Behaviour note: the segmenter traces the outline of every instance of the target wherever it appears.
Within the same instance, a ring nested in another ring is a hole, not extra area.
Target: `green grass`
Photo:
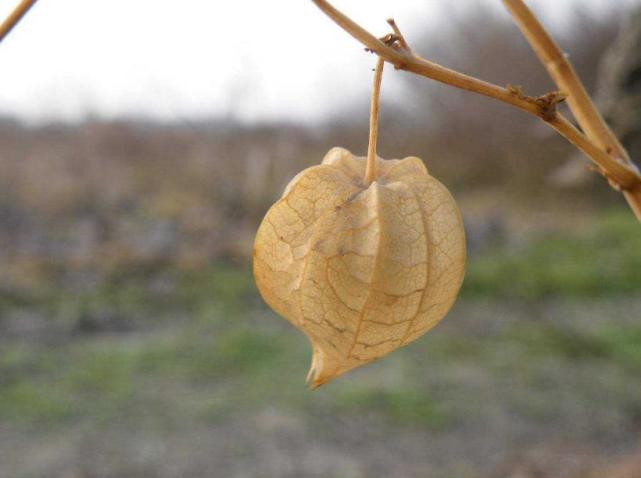
[[[317,392],[309,392],[303,383],[309,359],[306,341],[296,334],[278,334],[243,327],[221,332],[215,337],[201,337],[196,328],[169,336],[160,335],[134,340],[94,340],[62,348],[10,347],[0,355],[0,419],[16,423],[59,422],[86,417],[109,420],[131,407],[177,407],[171,395],[158,397],[157,392],[168,389],[188,390],[197,403],[185,412],[188,416],[212,418],[270,403],[281,408],[303,411],[318,407],[340,415],[374,414],[400,426],[424,426],[439,430],[452,419],[447,410],[442,393],[434,395],[420,387],[399,370],[393,386],[350,378],[338,380]],[[583,333],[541,323],[530,322],[511,326],[496,337],[463,338],[438,335],[427,338],[422,346],[403,352],[399,359],[405,367],[413,363],[452,364],[492,367],[493,363],[500,365],[500,375],[507,376],[518,374],[524,364],[566,361],[581,363],[588,361],[613,364],[635,375],[641,374],[641,327],[602,327]],[[510,361],[504,360],[506,350],[510,351]]]
[[[442,427],[446,422],[447,418],[442,405],[425,391],[410,387],[388,389],[380,387],[356,388],[343,387],[339,389],[335,399],[335,410],[340,414],[353,414],[374,413],[382,416],[397,424],[409,426],[425,426],[436,429]]]
[[[610,363],[636,374],[641,373],[641,326],[605,326],[597,327],[592,330],[581,330],[565,328],[561,325],[554,326],[544,323],[529,322],[525,324],[517,324],[508,329],[499,339],[498,343],[494,342],[492,347],[517,347],[518,355],[515,360],[525,362],[529,361],[533,362],[550,359],[555,361],[594,362]]]
[[[68,418],[74,414],[73,400],[68,395],[52,389],[45,384],[21,381],[8,386],[2,387],[0,391],[0,418],[6,420],[19,423],[35,423],[58,422]]]
[[[570,330],[546,324],[537,324],[529,323],[512,328],[505,336],[506,341],[521,345],[526,355],[534,357],[546,356],[572,360],[606,359],[610,357],[612,352],[612,344],[601,335],[581,333],[575,330]]]
[[[554,234],[543,237],[516,249],[497,249],[469,262],[463,293],[470,295],[525,299],[537,299],[554,296],[587,297],[620,295],[641,293],[641,226],[628,211],[608,214],[599,220],[588,230],[567,234]]]
[[[202,332],[202,324],[197,322],[173,333],[152,334],[135,338],[96,338],[70,343],[63,347],[44,347],[36,345],[6,347],[0,354],[0,419],[16,423],[33,423],[46,419],[53,422],[62,422],[71,418],[93,417],[107,420],[120,415],[124,409],[142,403],[159,406],[174,407],[171,394],[156,396],[154,390],[174,389],[190,391],[199,403],[187,415],[212,415],[214,409],[220,411],[222,402],[210,387],[232,386],[234,399],[224,401],[225,410],[231,411],[258,403],[267,396],[278,396],[282,382],[293,378],[289,364],[301,364],[299,391],[305,392],[302,366],[307,360],[293,334],[279,336],[272,332],[241,326],[221,327],[214,331]]]
[[[605,327],[600,330],[598,336],[604,348],[607,352],[607,356],[616,362],[636,373],[641,373],[641,324],[640,326],[626,328],[618,327]]]
[[[257,295],[249,266],[241,267],[218,263],[198,271],[150,270],[121,270],[96,287],[74,295],[64,288],[47,288],[42,294],[0,299],[0,313],[30,306],[70,330],[106,309],[131,325],[128,333],[65,335],[64,343],[50,345],[20,340],[0,347],[0,420],[15,423],[61,422],[93,417],[108,420],[129,410],[162,410],[167,407],[181,407],[178,416],[217,419],[227,414],[266,405],[305,412],[315,407],[341,414],[374,414],[399,425],[438,428],[451,420],[442,391],[435,394],[411,381],[426,363],[486,368],[505,375],[516,374],[527,364],[550,360],[569,363],[595,362],[612,364],[635,376],[641,372],[641,327],[601,326],[583,329],[564,325],[564,317],[541,321],[529,320],[504,326],[497,335],[479,337],[460,331],[455,334],[434,333],[419,345],[398,353],[400,367],[397,382],[381,386],[349,377],[339,380],[311,394],[303,384],[310,357],[308,342],[282,319],[267,311]],[[641,230],[629,213],[607,215],[590,230],[569,235],[541,238],[516,250],[497,250],[470,261],[463,298],[483,297],[479,303],[498,297],[533,300],[548,297],[582,298],[638,294],[641,290]],[[190,393],[190,401],[174,400],[176,390]],[[164,282],[163,288],[152,287],[149,282],[160,277]],[[419,368],[410,374],[402,372],[414,366]]]

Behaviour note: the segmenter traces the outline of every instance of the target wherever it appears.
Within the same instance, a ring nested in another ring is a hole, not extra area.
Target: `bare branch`
[[[569,94],[567,99],[571,112],[589,139],[610,155],[624,163],[638,173],[638,169],[632,161],[624,147],[602,117],[567,57],[552,38],[523,0],[503,0],[504,5],[559,89]],[[614,178],[609,177],[607,169],[604,173],[615,187],[623,189],[625,197],[637,216],[641,221],[641,184],[636,184],[626,188]]]
[[[584,86],[567,57],[527,6],[522,0],[502,0],[517,25],[560,90],[573,93],[568,97],[568,103],[573,114],[586,135],[597,143],[602,149],[609,151],[621,150],[620,157],[625,158],[626,154],[621,146],[617,147],[619,141],[604,121],[588,94]]]
[[[387,45],[324,0],[312,0],[323,12],[366,47],[399,69],[407,71],[465,90],[486,96],[513,106],[536,116],[559,133],[590,158],[597,166],[597,170],[609,180],[610,184],[623,191],[626,199],[641,222],[641,175],[635,165],[629,160],[626,152],[603,120],[568,62],[551,38],[521,0],[503,0],[512,13],[540,58],[545,59],[544,63],[562,91],[553,92],[537,97],[526,96],[519,87],[509,86],[504,88],[444,67],[414,54],[394,21],[387,20],[394,32],[393,37],[397,41]],[[573,113],[587,134],[574,127],[555,107],[567,97]],[[615,152],[619,153],[613,156],[609,153]],[[552,70],[561,72],[552,74]]]
[[[407,51],[390,47],[370,33],[334,7],[325,0],[312,0],[320,9],[347,32],[364,45],[367,49],[376,53],[392,64],[398,69],[409,71],[422,76],[466,90],[471,91],[505,102],[525,111],[538,115],[538,108],[536,104],[524,97],[520,97],[513,94],[505,88],[489,83],[450,69],[429,61]],[[401,37],[400,32],[396,26],[395,33]]]
[[[31,7],[35,4],[37,0],[22,0],[16,7],[8,17],[0,25],[0,43],[4,39],[23,17]]]

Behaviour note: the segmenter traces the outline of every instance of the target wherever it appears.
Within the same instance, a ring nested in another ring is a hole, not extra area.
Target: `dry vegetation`
[[[547,186],[548,177],[571,155],[573,149],[522,114],[484,99],[408,78],[408,104],[382,105],[380,156],[418,155],[453,190],[466,216],[472,257],[460,304],[429,337],[310,396],[299,383],[308,363],[305,343],[265,309],[252,285],[248,262],[253,237],[261,217],[296,171],[318,162],[332,144],[365,153],[367,137],[365,98],[361,114],[343,115],[313,129],[289,124],[243,125],[227,121],[169,126],[134,120],[31,127],[7,120],[0,122],[0,476],[109,477],[200,477],[217,470],[226,476],[350,476],[579,478],[638,474],[638,441],[641,431],[640,255],[638,226],[628,212],[608,211],[624,202],[598,177],[562,190]],[[454,26],[413,45],[441,63],[490,80],[524,84],[530,92],[546,92],[552,85],[512,26],[490,17],[488,31],[470,27],[481,12],[472,9]],[[598,59],[615,34],[622,11],[599,18],[583,17],[559,38],[590,87],[596,85]],[[464,143],[455,133],[465,131]]]
[[[360,122],[333,119],[313,130],[286,124],[245,126],[222,120],[204,124],[162,125],[135,121],[101,122],[92,120],[80,125],[50,125],[30,128],[7,120],[0,124],[1,209],[3,222],[2,239],[4,261],[26,261],[30,266],[18,268],[36,272],[44,261],[85,268],[104,263],[170,259],[184,266],[198,265],[219,257],[246,258],[258,220],[289,179],[302,168],[317,163],[330,145],[337,144],[357,152],[366,150],[366,112],[364,103]],[[432,173],[451,186],[467,212],[494,215],[508,200],[534,213],[532,221],[539,219],[537,212],[557,209],[560,196],[572,210],[617,205],[621,200],[597,179],[572,191],[558,191],[540,186],[573,150],[525,115],[486,99],[408,77],[408,105],[384,105],[381,128],[386,133],[380,147],[383,157],[419,156],[425,159]],[[551,83],[511,24],[487,14],[481,3],[461,16],[453,29],[445,29],[415,45],[442,63],[492,81],[522,84],[531,92],[549,91]],[[564,47],[573,52],[573,60],[589,87],[595,86],[598,59],[614,38],[622,13],[615,10],[602,18],[579,16],[580,20],[561,39]],[[489,26],[482,29],[469,27],[481,13]],[[502,65],[511,65],[507,76]]]

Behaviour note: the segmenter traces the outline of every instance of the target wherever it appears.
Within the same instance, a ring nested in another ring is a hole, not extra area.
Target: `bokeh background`
[[[531,118],[502,105],[388,68],[384,78],[379,153],[388,158],[416,155],[452,190],[464,214],[469,242],[469,266],[460,298],[446,319],[422,339],[311,393],[304,385],[311,354],[306,339],[264,305],[250,275],[252,239],[261,218],[296,172],[319,161],[330,146],[341,145],[361,155],[366,151],[368,98],[374,59],[307,1],[259,2],[41,1],[0,47],[0,477],[111,478],[245,477],[632,478],[641,477],[641,229],[623,201],[568,144]],[[387,1],[337,0],[336,4],[377,33],[386,33],[385,17],[394,16],[417,52],[440,63],[497,83],[522,85],[532,95],[554,88],[498,1]],[[529,1],[557,37],[634,158],[641,159],[641,5],[635,1]],[[15,2],[1,0],[0,13],[8,12]]]

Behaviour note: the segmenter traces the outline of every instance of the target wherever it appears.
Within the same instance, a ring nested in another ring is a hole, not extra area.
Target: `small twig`
[[[377,159],[376,149],[378,133],[378,123],[379,105],[380,91],[384,66],[384,59],[379,57],[376,64],[372,90],[369,127],[370,129],[366,168],[364,181],[366,186],[370,185],[376,177]]]
[[[22,0],[5,20],[0,25],[0,43],[4,39],[23,17],[31,7],[35,4],[37,0]]]
[[[611,182],[623,190],[630,205],[637,216],[641,221],[641,175],[635,165],[610,155],[611,148],[621,144],[617,141],[600,142],[578,130],[555,107],[568,96],[568,101],[572,98],[572,106],[575,101],[574,83],[562,83],[561,92],[554,92],[538,97],[531,97],[524,94],[520,88],[510,86],[504,88],[444,67],[420,57],[412,52],[395,22],[390,23],[394,31],[393,36],[385,36],[383,40],[395,39],[395,42],[387,42],[377,38],[334,7],[325,0],[311,0],[329,17],[366,47],[399,69],[407,71],[462,89],[486,96],[513,106],[536,116],[564,137],[596,163],[599,171]],[[588,111],[589,105],[597,111],[586,92],[587,102],[583,99],[579,108],[584,117],[590,117]],[[527,8],[521,0],[504,0],[508,5]],[[543,27],[537,22],[539,30],[533,31],[529,35],[538,38]],[[525,25],[533,26],[532,21],[528,20]],[[546,32],[546,42],[552,41]],[[526,35],[533,45],[537,43]],[[543,51],[550,51],[545,47],[541,47]],[[519,12],[525,12],[520,7]]]
[[[409,46],[399,28],[393,18],[388,18],[387,22],[393,30],[397,38],[401,48],[407,53],[411,53],[411,50]]]
[[[412,72],[458,88],[478,93],[505,102],[525,111],[538,115],[538,109],[536,105],[512,94],[504,88],[444,67],[403,50],[390,46],[370,33],[334,7],[325,0],[311,0],[334,21],[351,35],[359,41],[369,50],[377,54],[400,69]]]

